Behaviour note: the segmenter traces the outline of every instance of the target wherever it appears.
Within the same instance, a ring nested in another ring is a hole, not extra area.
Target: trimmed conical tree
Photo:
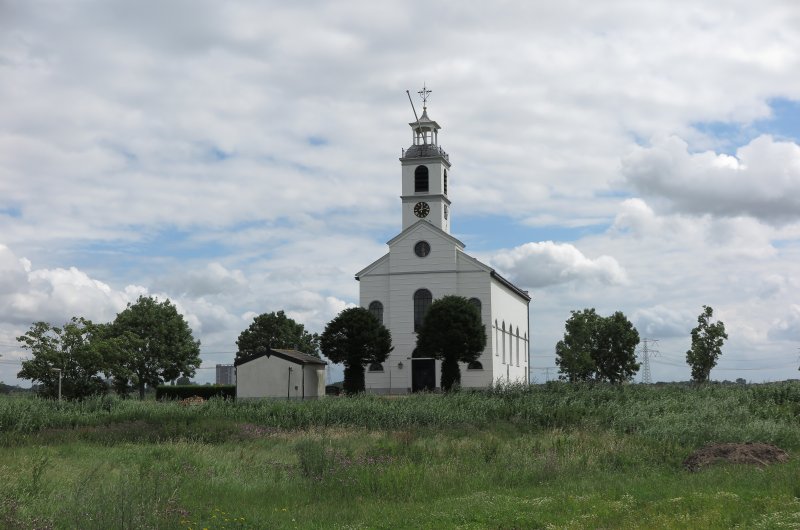
[[[486,345],[487,338],[484,326],[478,309],[464,297],[449,295],[433,302],[426,313],[417,337],[417,352],[441,360],[441,389],[448,391],[460,385],[460,373],[459,362],[468,363],[477,360]]]
[[[365,388],[364,372],[366,366],[372,363],[383,363],[392,349],[390,332],[378,320],[375,316],[366,309],[359,307],[344,309],[339,315],[329,322],[321,336],[320,343],[322,352],[327,358],[336,363],[343,363],[345,367],[343,390],[348,394],[363,392]]]

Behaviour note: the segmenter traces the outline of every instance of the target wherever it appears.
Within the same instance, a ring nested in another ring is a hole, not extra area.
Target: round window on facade
[[[429,243],[425,241],[420,241],[415,244],[414,249],[415,254],[419,257],[423,258],[429,255],[431,248]]]

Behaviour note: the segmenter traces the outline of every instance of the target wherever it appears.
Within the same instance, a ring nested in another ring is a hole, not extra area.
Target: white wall
[[[512,382],[526,382],[528,371],[528,356],[530,335],[529,330],[529,321],[527,304],[509,288],[493,277],[491,285],[492,315],[492,332],[491,337],[493,348],[493,369],[495,382],[499,379]]]
[[[301,365],[290,362],[273,355],[269,357],[264,356],[237,366],[237,399],[260,398],[264,397],[290,399],[315,398],[325,395],[325,371],[323,365]],[[288,369],[291,368],[291,376]]]

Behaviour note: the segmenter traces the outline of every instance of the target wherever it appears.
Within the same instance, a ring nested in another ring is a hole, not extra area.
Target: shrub
[[[236,385],[231,385],[159,385],[156,391],[156,399],[161,400],[168,399],[172,400],[179,399],[184,399],[196,396],[206,399],[216,397],[235,399],[236,393]]]

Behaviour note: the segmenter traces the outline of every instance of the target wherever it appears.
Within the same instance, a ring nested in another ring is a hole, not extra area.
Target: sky
[[[428,114],[442,126],[438,139],[451,158],[452,233],[476,256],[531,293],[532,380],[540,382],[557,377],[554,350],[572,310],[594,307],[604,316],[621,310],[658,352],[651,360],[652,381],[689,380],[685,354],[703,305],[711,305],[730,335],[712,379],[772,381],[798,377],[800,341],[800,5],[793,0],[511,1],[275,1],[147,0],[0,0],[0,382],[29,385],[15,376],[27,355],[14,340],[39,319],[59,326],[75,315],[106,323],[142,294],[173,300],[200,340],[203,364],[195,380],[213,381],[215,363],[232,363],[237,335],[260,313],[281,310],[316,333],[343,308],[359,302],[355,273],[388,251],[385,243],[401,230],[399,153],[410,145],[412,113],[405,91],[431,88]]]

